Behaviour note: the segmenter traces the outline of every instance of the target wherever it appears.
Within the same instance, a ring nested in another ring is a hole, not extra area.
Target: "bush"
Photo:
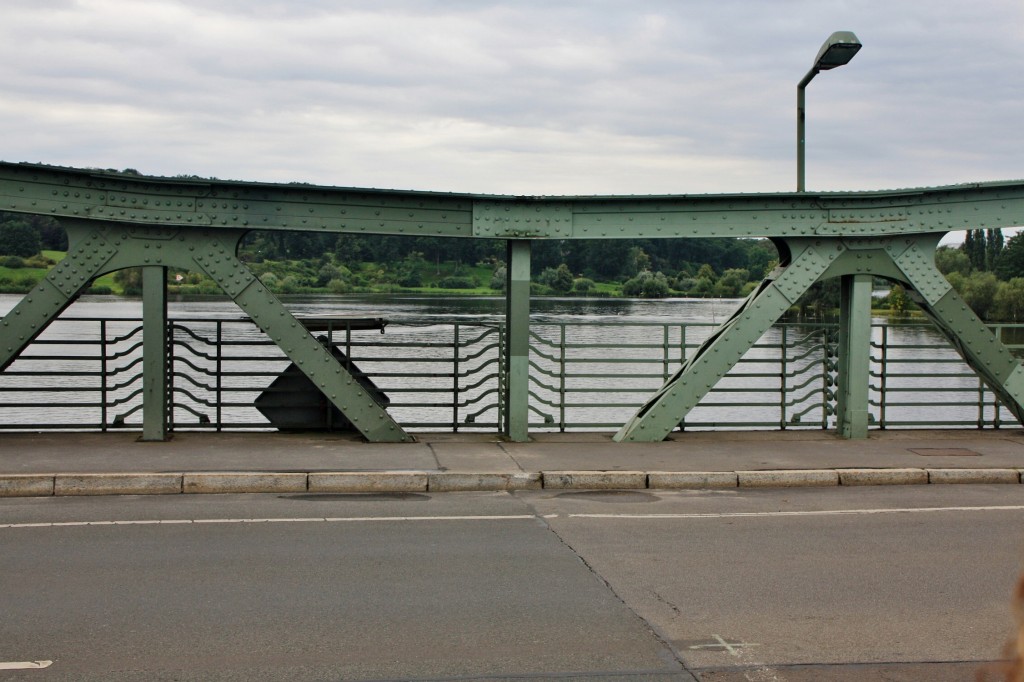
[[[574,293],[582,295],[588,295],[597,287],[594,281],[588,278],[578,278],[573,283],[572,289]]]
[[[19,269],[25,266],[24,260],[18,256],[7,256],[0,259],[0,266],[12,269]]]
[[[622,291],[624,296],[648,298],[664,298],[669,296],[671,292],[666,276],[662,272],[652,273],[648,271],[643,271],[635,277],[624,283]]]

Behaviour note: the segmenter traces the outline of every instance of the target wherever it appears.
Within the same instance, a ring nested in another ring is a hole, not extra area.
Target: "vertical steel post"
[[[454,325],[453,350],[453,432],[458,432],[459,422],[459,402],[460,398],[459,391],[460,359],[459,334],[460,329],[458,321]]]
[[[223,339],[222,320],[217,320],[216,325],[216,374],[215,378],[216,394],[216,429],[218,432],[222,430],[222,420],[223,416],[222,412],[223,388],[222,382],[223,366]]]
[[[787,404],[787,394],[786,390],[787,386],[788,362],[787,331],[787,327],[783,326],[781,330],[780,383],[780,390],[781,394],[780,405],[780,430],[785,430],[787,425],[787,416],[786,412]]]
[[[143,280],[143,441],[167,441],[168,382],[167,373],[167,303],[166,268],[161,266],[146,266],[142,268]]]
[[[101,431],[106,433],[107,429],[108,380],[107,367],[107,324],[106,320],[100,320],[100,359],[101,381],[100,401],[101,417]]]
[[[566,400],[566,376],[567,368],[566,345],[566,327],[565,323],[560,323],[560,339],[559,388],[559,406],[560,410],[559,427],[560,432],[565,432],[566,420],[565,418],[566,410],[565,404]]]
[[[888,333],[889,325],[887,324],[882,326],[882,336],[880,366],[880,389],[879,428],[883,430],[886,428],[886,419],[888,392],[888,366],[889,362],[888,353]]]
[[[530,303],[530,269],[531,249],[529,240],[507,240],[506,327],[507,339],[505,359],[507,397],[505,403],[506,414],[505,435],[512,441],[528,441],[529,393],[529,325]]]
[[[823,326],[821,331],[822,337],[823,354],[822,363],[822,413],[821,426],[822,430],[827,430],[830,406],[832,400],[830,376],[831,368],[831,342],[829,330],[827,326]]]
[[[838,399],[838,431],[842,437],[854,439],[866,438],[868,427],[868,397],[870,362],[870,344],[871,326],[870,322],[872,279],[871,275],[843,275],[841,281]]]

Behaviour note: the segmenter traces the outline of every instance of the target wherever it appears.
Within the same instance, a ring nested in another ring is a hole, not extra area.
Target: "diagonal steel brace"
[[[664,440],[668,435],[711,389],[820,276],[840,252],[835,250],[825,250],[810,240],[786,240],[790,253],[794,254],[789,265],[776,269],[741,305],[693,354],[673,376],[637,412],[614,436],[615,441],[643,441],[654,442]]]

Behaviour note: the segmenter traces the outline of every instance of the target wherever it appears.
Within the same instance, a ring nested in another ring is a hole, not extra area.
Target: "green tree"
[[[1004,243],[1002,230],[998,228],[991,228],[986,230],[986,239],[985,243],[986,247],[985,257],[986,269],[993,271],[1004,247]]]
[[[895,283],[891,288],[888,297],[889,308],[892,313],[898,317],[904,317],[908,313],[911,303],[909,296],[906,290],[902,285]]]
[[[142,269],[138,267],[134,267],[120,270],[114,273],[114,281],[120,285],[125,295],[142,295]]]
[[[988,319],[999,283],[995,275],[990,272],[975,272],[966,278],[950,279],[950,283],[956,288],[957,282],[962,281],[962,289],[958,291],[969,307],[982,319]]]
[[[507,271],[506,265],[502,264],[494,269],[490,283],[490,288],[499,291],[504,291],[506,287]]]
[[[936,266],[942,274],[947,275],[953,272],[957,272],[965,276],[969,274],[971,269],[971,263],[970,259],[962,249],[943,246],[936,249],[935,260]]]
[[[974,270],[986,270],[986,243],[985,230],[981,229],[975,229],[967,231],[964,242],[961,248],[967,256]]]
[[[626,261],[627,270],[627,274],[634,277],[642,272],[650,270],[652,266],[651,260],[647,253],[640,246],[635,246],[629,249]]]
[[[0,254],[24,257],[30,257],[38,254],[41,248],[40,235],[26,220],[15,219],[0,223]]]
[[[1024,230],[1013,236],[1006,242],[1005,247],[1000,254],[995,265],[995,271],[998,277],[1004,280],[1008,280],[1017,277],[1024,277]]]
[[[740,296],[750,277],[750,273],[746,269],[732,268],[724,271],[719,279],[715,282],[713,292],[716,297],[729,298],[734,298]]]
[[[666,298],[672,293],[666,277],[662,272],[653,273],[649,271],[643,271],[623,284],[623,292],[624,296],[647,298]]]
[[[587,295],[596,289],[596,285],[594,281],[588,278],[578,278],[573,281],[573,292],[580,295]]]
[[[551,267],[545,268],[537,278],[538,282],[550,288],[557,293],[567,293],[572,290],[573,282],[573,275],[566,264],[562,263],[555,267]]]
[[[1005,322],[1019,323],[1024,321],[1024,277],[1015,277],[1006,282],[1000,282],[993,301],[993,318]]]

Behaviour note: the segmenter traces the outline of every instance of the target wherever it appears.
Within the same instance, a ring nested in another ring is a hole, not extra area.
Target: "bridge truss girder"
[[[815,282],[839,276],[842,295],[839,353],[838,428],[845,437],[864,437],[867,431],[871,277],[878,276],[902,283],[969,364],[1019,420],[1024,416],[1024,369],[963,302],[933,264],[939,238],[951,230],[1024,226],[1024,182],[1000,182],[895,191],[623,197],[515,197],[234,182],[193,178],[160,178],[78,169],[0,162],[0,210],[54,216],[67,227],[72,251],[0,323],[0,372],[98,275],[137,265],[144,268],[144,356],[145,377],[144,438],[158,440],[166,435],[167,414],[162,349],[166,349],[166,293],[160,282],[167,266],[200,270],[213,278],[323,392],[369,441],[401,441],[411,439],[236,257],[238,241],[249,230],[492,238],[508,241],[507,338],[503,359],[502,420],[505,435],[514,440],[528,439],[529,246],[532,240],[710,237],[770,237],[779,247],[783,263],[636,413],[616,435],[617,440],[662,440],[763,333]]]
[[[132,226],[65,221],[70,243],[68,255],[0,321],[0,372],[100,275],[130,267],[144,268],[144,440],[166,439],[167,408],[166,383],[166,297],[164,268],[170,266],[203,272],[212,278],[253,321],[322,392],[368,441],[400,442],[413,440],[369,394],[344,367],[284,306],[237,257],[236,250],[245,230]]]
[[[708,338],[614,436],[617,441],[662,441],[781,316],[816,282],[841,277],[841,291],[838,396],[839,432],[846,437],[865,437],[867,430],[867,383],[869,374],[871,281],[876,275],[901,284],[968,364],[1020,422],[1024,423],[1024,368],[964,302],[933,263],[940,234],[899,237],[852,237],[775,239],[786,258],[715,332]]]

